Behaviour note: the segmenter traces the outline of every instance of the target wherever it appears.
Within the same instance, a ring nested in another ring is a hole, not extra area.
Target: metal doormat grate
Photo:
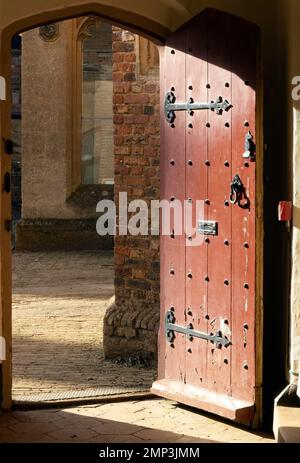
[[[58,401],[68,400],[85,399],[101,397],[101,398],[139,393],[150,393],[150,388],[145,387],[145,384],[140,386],[114,387],[102,387],[82,390],[64,391],[49,393],[40,393],[29,395],[21,395],[17,394],[13,395],[13,401],[16,403],[20,403],[24,402],[29,403],[49,402]]]

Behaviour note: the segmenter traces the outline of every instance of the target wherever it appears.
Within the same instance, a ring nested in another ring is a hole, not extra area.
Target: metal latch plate
[[[198,222],[198,230],[199,234],[204,235],[211,235],[215,236],[218,235],[218,223],[213,221],[202,221],[202,220]]]

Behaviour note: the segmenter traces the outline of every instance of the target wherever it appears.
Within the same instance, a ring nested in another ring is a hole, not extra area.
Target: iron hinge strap
[[[222,115],[223,111],[229,111],[232,107],[231,103],[227,100],[223,100],[221,96],[216,99],[218,100],[205,103],[194,102],[193,98],[191,98],[185,103],[176,103],[176,97],[174,92],[167,92],[165,97],[164,110],[166,119],[171,125],[174,121],[176,116],[175,113],[177,111],[188,111],[189,115],[193,115],[195,110],[209,110],[216,111],[217,115]]]
[[[167,311],[165,319],[165,334],[167,339],[169,343],[173,343],[175,339],[175,333],[185,334],[191,341],[194,338],[198,338],[209,341],[213,343],[218,347],[228,347],[232,344],[227,337],[223,336],[220,331],[215,334],[202,333],[202,332],[194,330],[192,324],[190,324],[186,327],[181,326],[175,324],[175,317],[173,311]]]

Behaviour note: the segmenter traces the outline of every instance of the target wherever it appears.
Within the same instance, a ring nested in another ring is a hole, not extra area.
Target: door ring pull
[[[245,192],[245,188],[239,175],[237,174],[234,178],[231,184],[231,189],[230,200],[231,204],[236,205],[237,203],[239,207],[245,209],[249,209],[250,207],[250,201]]]

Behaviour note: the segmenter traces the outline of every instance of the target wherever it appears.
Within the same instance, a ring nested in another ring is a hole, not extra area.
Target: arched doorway
[[[247,8],[247,12],[242,10],[238,7],[232,9],[231,13],[235,13],[243,16],[261,25],[264,29],[267,45],[265,49],[266,55],[272,50],[274,46],[273,42],[274,32],[264,23],[264,19],[260,16],[268,12],[265,11],[263,14],[263,7],[257,8],[255,14],[252,12],[256,9],[251,7],[251,13]],[[138,28],[143,29],[143,31],[157,38],[161,38],[163,43],[164,38],[165,38],[170,34],[170,30],[175,30],[174,23],[171,27],[159,28],[153,27],[153,21],[148,22],[146,27],[144,21],[141,27],[142,22],[139,22],[140,19],[135,21],[129,19],[128,13],[124,14],[123,18],[126,24],[131,24],[134,28]],[[64,14],[71,16],[74,12],[71,8],[70,10],[57,10],[55,14],[55,12],[47,13],[49,21],[52,21],[59,18],[66,17]],[[46,16],[36,13],[32,18],[22,22],[23,26],[18,29],[22,29],[22,27],[30,27],[33,25],[41,24],[41,20]],[[177,9],[178,17],[178,25],[183,23],[194,15],[186,10],[182,13],[179,13],[180,8]],[[276,130],[273,125],[270,130],[270,126],[274,124],[271,116],[267,116],[266,120],[270,136],[275,140],[279,139],[276,134],[274,137],[274,132]],[[4,136],[9,137],[9,129],[7,123],[9,110],[7,105],[4,105],[3,108],[6,112],[6,116],[3,125],[3,132]],[[7,254],[7,241],[4,232],[4,238],[1,244],[2,245],[3,255],[6,262],[9,262],[9,257]],[[108,17],[113,18],[117,18],[117,21],[121,22],[121,14],[114,15],[112,10],[110,10],[110,14],[106,11]],[[5,321],[6,327],[6,336],[9,343],[9,332],[10,328],[9,323],[9,317],[7,317]],[[2,273],[2,281],[7,289],[9,289],[9,282],[6,275]],[[9,34],[12,35],[12,31],[17,32],[18,30],[17,23],[15,23],[12,28],[11,31],[7,30],[8,35],[5,37],[9,38]],[[277,191],[276,196],[278,192],[274,186],[273,192],[269,188],[268,195],[274,207],[274,196],[272,199],[271,197],[275,190]],[[9,205],[5,197],[2,201],[2,209],[7,211]],[[276,174],[279,181],[280,178],[280,169],[279,165],[271,171]],[[75,11],[75,13],[84,14],[88,12],[83,5],[80,10]],[[5,55],[5,50],[7,47],[8,40],[6,40],[4,35],[4,38],[2,51]],[[276,256],[276,259],[270,259],[274,263],[273,267],[275,268],[281,261]],[[9,168],[8,158],[3,159],[3,165],[4,169]],[[280,349],[283,351],[280,346],[279,343],[274,341],[273,343],[276,349],[277,354]],[[6,309],[6,314],[9,313],[7,310],[9,306],[9,300],[4,301],[4,311]],[[272,82],[272,71],[270,70],[272,67],[271,65],[270,68],[266,73]],[[276,280],[279,287],[280,278],[278,277],[279,273],[276,273]],[[274,295],[275,293],[274,300],[276,300],[276,294],[279,294],[279,290],[275,291],[271,290]],[[147,17],[154,17],[149,10],[146,14]],[[271,98],[268,93],[266,100],[269,103],[271,103]],[[8,70],[4,68],[3,73],[4,75],[8,76]],[[277,134],[282,130],[279,124],[277,127]],[[272,358],[272,350],[271,347],[268,358]],[[269,320],[272,321],[272,311],[270,310]],[[90,6],[91,10],[90,11],[95,12],[94,6]],[[270,328],[269,329],[270,338],[273,334]],[[209,2],[212,4],[218,4],[218,2]],[[276,88],[279,88],[279,85],[277,81]],[[277,236],[276,240],[280,245],[280,243]],[[264,15],[269,19],[269,14]],[[7,366],[3,368],[7,371]],[[100,10],[95,11],[99,14]],[[262,114],[260,114],[261,120],[262,118]],[[182,5],[185,2],[181,2]],[[150,22],[151,22],[152,26],[150,26]],[[138,26],[138,22],[141,25]],[[260,215],[260,221],[262,218]],[[279,332],[278,328],[276,332]],[[178,8],[177,1],[176,3]],[[137,19],[137,16],[134,17]],[[272,59],[269,60],[272,62]],[[268,60],[268,64],[270,64]],[[276,141],[274,144],[276,145]],[[6,217],[7,219],[10,217]],[[7,267],[9,271],[9,267]]]
[[[7,353],[6,360],[3,366],[3,382],[4,386],[3,401],[5,409],[10,407],[11,401],[11,299],[8,295],[11,291],[11,280],[9,276],[10,274],[11,264],[9,238],[7,235],[6,245],[5,243],[5,239],[1,242],[6,249],[2,254],[4,263],[6,270],[5,277],[3,282],[5,287],[5,294],[7,295],[3,304],[4,320],[4,329],[3,334],[7,344]],[[30,25],[35,26],[37,25],[37,18],[33,18],[21,27],[30,28]],[[9,42],[11,37],[11,31],[6,30],[3,36],[3,42]],[[6,212],[8,218],[10,215],[9,210],[10,206],[9,201],[4,200],[3,209],[8,208]],[[6,159],[3,166],[3,169],[9,171],[10,169],[10,161]],[[79,7],[76,11],[72,11],[72,16],[84,12],[83,9]],[[64,17],[68,19],[71,15],[71,12],[67,8],[64,12]],[[5,110],[9,112],[9,104],[5,104]],[[43,15],[44,20],[50,19],[51,13],[49,17],[46,13],[45,19]],[[9,127],[8,125],[3,129],[9,131]],[[22,26],[19,26],[14,25],[12,29]],[[56,18],[58,19],[62,19],[62,15]],[[6,231],[9,236],[9,230],[8,227]],[[143,28],[140,24],[138,28]],[[88,10],[89,14],[92,10]],[[143,32],[145,34],[144,29]]]

